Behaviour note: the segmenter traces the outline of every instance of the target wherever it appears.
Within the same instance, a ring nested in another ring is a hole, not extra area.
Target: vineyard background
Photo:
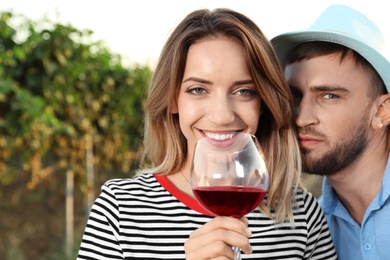
[[[131,177],[138,162],[143,126],[143,104],[145,93],[151,74],[151,68],[138,64],[134,64],[128,67],[122,66],[121,56],[113,53],[101,42],[92,42],[92,30],[81,31],[71,26],[52,22],[44,18],[38,21],[33,21],[21,15],[4,12],[0,14],[0,259],[74,259],[79,245],[87,214],[101,186],[107,179],[119,177]]]
[[[140,64],[123,65],[121,56],[110,51],[104,43],[92,40],[93,31],[80,30],[72,26],[53,22],[45,18],[33,21],[22,15],[3,11],[0,15],[0,259],[20,260],[29,259],[75,259],[90,208],[103,183],[109,179],[132,177],[139,161],[143,127],[143,103],[152,71],[150,67]],[[304,178],[308,189],[317,196],[321,194],[320,177],[309,176]]]

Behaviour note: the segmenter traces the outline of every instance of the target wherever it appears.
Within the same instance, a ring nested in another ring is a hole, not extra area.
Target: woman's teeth
[[[232,133],[226,133],[222,134],[218,133],[205,133],[207,137],[210,137],[208,138],[213,139],[219,141],[225,141],[225,140],[233,138],[233,136],[236,134]]]

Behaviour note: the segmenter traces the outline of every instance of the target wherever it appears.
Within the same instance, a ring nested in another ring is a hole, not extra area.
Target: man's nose
[[[295,106],[295,119],[297,126],[302,128],[311,125],[315,124],[319,121],[318,120],[316,116],[316,109],[314,103],[313,105],[313,101],[307,98],[305,100],[304,96],[300,101],[300,103]]]

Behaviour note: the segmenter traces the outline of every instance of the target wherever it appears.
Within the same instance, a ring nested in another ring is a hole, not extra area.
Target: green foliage
[[[81,176],[85,174],[86,135],[93,135],[94,163],[100,169],[110,169],[117,166],[124,172],[129,171],[129,159],[139,148],[143,127],[143,103],[146,89],[152,72],[148,67],[138,65],[133,68],[127,68],[122,65],[120,56],[111,53],[102,42],[91,42],[92,31],[79,31],[70,25],[66,26],[45,20],[35,23],[24,17],[19,17],[19,27],[15,29],[10,24],[15,15],[7,12],[0,14],[0,181],[4,184],[13,182],[20,172],[32,180],[32,185],[36,185],[49,172],[65,169],[71,169]]]

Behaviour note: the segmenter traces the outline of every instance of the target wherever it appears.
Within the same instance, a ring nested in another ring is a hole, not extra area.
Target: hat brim
[[[282,67],[284,68],[287,56],[292,49],[299,44],[307,42],[318,41],[332,42],[345,46],[354,50],[367,60],[371,64],[381,77],[385,84],[387,89],[387,92],[390,93],[390,62],[376,50],[364,43],[344,34],[335,32],[317,31],[299,31],[297,32],[290,32],[274,37],[271,41],[277,54]]]

